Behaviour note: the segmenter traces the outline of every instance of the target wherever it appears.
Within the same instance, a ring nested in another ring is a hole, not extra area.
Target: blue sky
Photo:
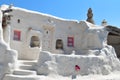
[[[25,8],[31,10],[38,11],[44,13],[50,14],[55,16],[67,19],[71,19],[80,20],[78,21],[82,20],[86,20],[87,16],[86,16],[88,8],[91,7],[93,11],[94,17],[93,17],[96,24],[99,25],[100,25],[102,20],[105,19],[109,23],[107,24],[118,26],[116,27],[120,27],[120,0],[0,0],[0,5],[5,4],[12,4],[17,7]]]

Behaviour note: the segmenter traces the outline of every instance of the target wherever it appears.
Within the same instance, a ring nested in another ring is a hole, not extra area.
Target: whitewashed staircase
[[[41,76],[38,76],[35,70],[36,61],[32,61],[22,60],[18,60],[18,66],[14,71],[12,74],[6,74],[4,78],[2,79],[5,80],[41,80],[40,77]]]

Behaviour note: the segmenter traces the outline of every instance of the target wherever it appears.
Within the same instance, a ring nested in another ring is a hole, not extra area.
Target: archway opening
[[[61,49],[62,51],[63,47],[63,41],[61,39],[57,39],[59,40],[56,40],[56,49]]]
[[[40,40],[38,36],[32,36],[31,39],[30,43],[30,47],[33,47],[31,48],[35,47],[39,47],[40,49]]]

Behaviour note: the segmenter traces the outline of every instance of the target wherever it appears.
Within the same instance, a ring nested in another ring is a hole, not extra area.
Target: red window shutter
[[[12,39],[19,41],[20,41],[21,35],[21,31],[15,30],[14,31],[14,38]]]
[[[72,37],[68,37],[68,47],[74,47],[74,38]]]

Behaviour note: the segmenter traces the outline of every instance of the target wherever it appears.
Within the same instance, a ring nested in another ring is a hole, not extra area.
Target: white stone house
[[[104,39],[107,35],[107,31],[104,31],[103,27],[99,27],[85,21],[80,21],[80,22],[72,20],[67,20],[59,18],[49,15],[41,13],[23,9],[15,7],[12,8],[13,11],[9,13],[12,15],[12,16],[8,25],[4,28],[3,29],[3,36],[5,41],[9,44],[11,48],[17,50],[19,59],[28,59],[33,60],[38,58],[40,51],[48,51],[52,53],[59,54],[59,53],[66,54],[71,54],[73,50],[74,52],[75,50],[76,54],[80,54],[87,53],[88,50],[93,49],[100,49],[104,47],[104,45],[102,44],[106,43],[105,39]],[[1,5],[1,10],[4,10],[8,8],[8,6],[3,5],[2,7]],[[102,36],[105,35],[104,37]]]
[[[108,32],[105,27],[101,26],[98,26],[85,21],[81,21],[67,20],[59,18],[49,15],[41,13],[14,7],[4,5],[0,7],[0,61],[0,80],[39,80],[41,79],[40,75],[44,75],[46,76],[50,74],[60,75],[67,76],[76,75],[75,65],[77,65],[80,67],[80,71],[76,73],[80,75],[97,74],[101,74],[106,75],[113,71],[118,71],[119,70],[120,63],[117,57],[116,56],[114,49],[112,46],[107,45],[107,38]]]

